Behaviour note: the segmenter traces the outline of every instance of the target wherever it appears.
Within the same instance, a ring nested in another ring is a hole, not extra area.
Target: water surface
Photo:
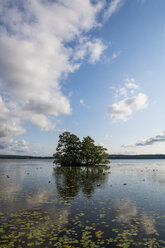
[[[91,247],[95,248],[100,247],[165,247],[165,160],[112,160],[110,166],[82,167],[59,167],[54,165],[52,160],[1,160],[0,161],[0,247],[57,247],[61,248],[66,247]]]

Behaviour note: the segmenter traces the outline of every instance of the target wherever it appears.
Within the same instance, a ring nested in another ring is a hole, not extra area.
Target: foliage
[[[88,165],[93,164],[94,164],[95,150],[94,140],[90,137],[88,136],[84,138],[81,145],[81,157],[84,163]]]
[[[80,139],[74,134],[69,133],[71,132],[65,132],[59,136],[59,139],[55,154],[53,155],[55,159],[55,163],[64,166],[68,166],[85,165],[83,164],[88,165],[105,164],[109,163],[107,149],[102,146],[97,146],[94,144],[94,140],[90,137],[88,136],[84,138],[83,139],[81,143]]]
[[[57,164],[60,164],[64,166],[79,165],[81,162],[80,154],[81,144],[80,140],[76,135],[72,134],[69,132],[65,132],[59,136],[59,139],[58,144],[56,149],[56,153],[53,155]]]

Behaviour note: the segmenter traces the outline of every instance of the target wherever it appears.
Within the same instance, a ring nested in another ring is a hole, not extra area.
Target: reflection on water
[[[115,217],[117,220],[117,221],[122,223],[126,223],[130,224],[133,219],[137,216],[138,212],[136,205],[129,200],[125,199],[127,200],[120,200],[119,198],[115,200],[114,201],[114,209]]]
[[[164,207],[165,201],[165,190],[164,186],[165,178],[165,161],[156,160],[154,161],[125,161],[112,161],[110,167],[106,166],[86,167],[65,167],[53,166],[52,160],[44,161],[40,160],[0,160],[0,247],[56,247],[60,248],[89,247],[93,248],[102,247],[165,247],[165,211]]]
[[[89,197],[93,194],[95,187],[98,186],[99,187],[101,182],[103,184],[108,178],[108,174],[104,173],[108,170],[109,170],[110,166],[91,166],[87,167],[55,167],[54,170],[54,174],[55,178],[56,186],[59,196],[65,199],[76,197],[80,191],[82,191],[84,195],[84,196]]]
[[[145,211],[138,211],[136,204],[130,201],[130,199],[116,199],[114,202],[114,216],[117,222],[129,224],[127,225],[132,225],[138,224],[137,226],[139,230],[138,231],[138,232],[143,231],[147,234],[152,234],[157,233],[157,231],[155,227],[155,218],[154,220],[153,216],[148,215]]]
[[[0,186],[1,198],[7,201],[13,201],[16,195],[20,193],[19,192],[22,190],[22,186],[21,184],[17,184],[12,182],[10,182],[2,178],[0,182]]]

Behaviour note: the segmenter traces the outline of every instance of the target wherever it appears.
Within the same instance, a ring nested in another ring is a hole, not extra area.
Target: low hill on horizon
[[[165,159],[165,154],[147,154],[133,155],[117,154],[110,154],[109,157],[109,159]],[[0,155],[0,159],[54,159],[54,157],[52,156],[38,156],[22,155]]]
[[[42,156],[44,157],[40,156],[36,156],[22,155],[0,155],[0,159],[53,159],[53,155],[52,157],[50,156]]]
[[[145,154],[133,155],[117,154],[111,154],[110,156],[109,154],[109,159],[165,159],[165,154]]]

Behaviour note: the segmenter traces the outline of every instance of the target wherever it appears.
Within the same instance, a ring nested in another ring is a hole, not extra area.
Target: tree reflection
[[[73,198],[77,196],[80,191],[82,191],[84,195],[84,196],[89,197],[93,194],[95,187],[99,186],[104,183],[105,183],[108,177],[106,171],[109,170],[110,166],[90,166],[86,167],[55,167],[54,169],[54,173],[56,185],[58,193],[58,195],[64,199]]]

